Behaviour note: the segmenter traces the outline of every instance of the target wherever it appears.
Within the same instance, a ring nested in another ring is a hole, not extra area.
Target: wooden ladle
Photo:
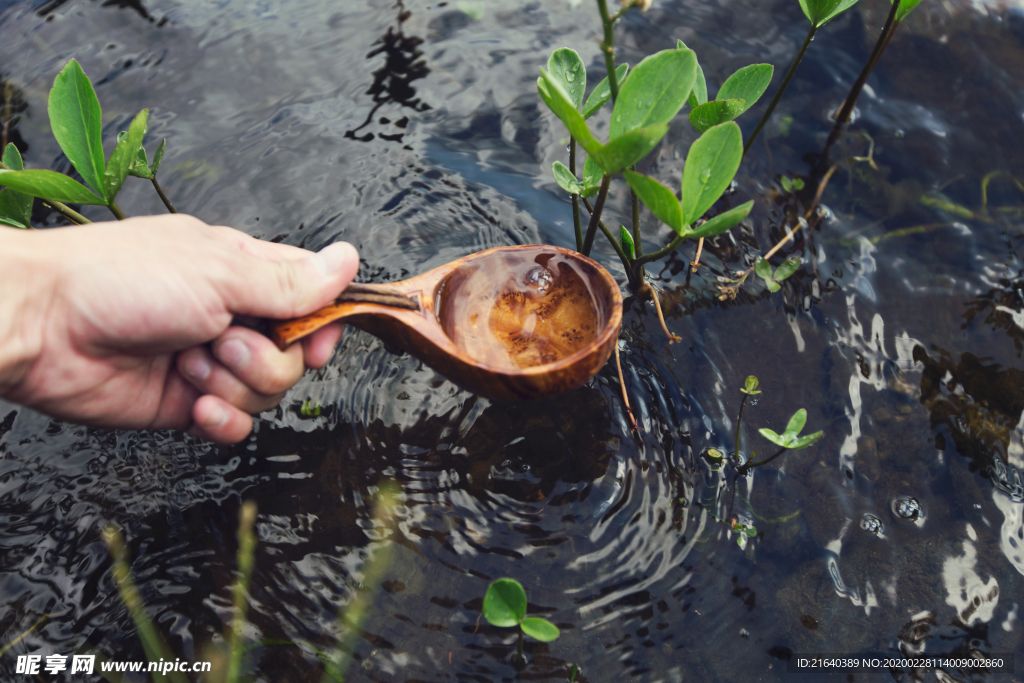
[[[448,379],[477,394],[496,400],[529,400],[554,396],[581,386],[599,371],[615,348],[621,323],[622,297],[618,284],[604,268],[577,252],[553,246],[531,245],[494,248],[472,254],[407,280],[385,284],[351,284],[333,304],[304,317],[271,325],[271,336],[282,349],[331,322],[341,320],[370,333],[420,359]]]

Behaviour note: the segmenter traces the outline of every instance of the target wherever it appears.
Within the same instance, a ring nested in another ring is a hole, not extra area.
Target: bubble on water
[[[534,288],[541,294],[545,294],[550,290],[554,283],[554,278],[550,271],[543,267],[537,266],[526,273],[524,279],[527,286]]]
[[[699,179],[702,184],[706,184],[710,179],[711,175],[711,171],[709,169],[705,169],[699,174]]]
[[[881,535],[884,530],[884,526],[881,520],[877,517],[871,514],[864,514],[860,523],[860,528],[876,535]]]
[[[908,495],[895,497],[892,502],[892,511],[898,518],[916,523],[924,518],[925,513],[922,504],[915,498]]]

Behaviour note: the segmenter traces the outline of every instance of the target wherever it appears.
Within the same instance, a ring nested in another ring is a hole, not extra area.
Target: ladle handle
[[[402,293],[386,285],[358,283],[351,283],[335,300],[333,304],[306,316],[290,320],[272,323],[270,328],[271,338],[283,350],[296,341],[335,321],[342,319],[355,312],[353,304],[371,304],[393,308],[415,311],[421,309],[417,298]]]

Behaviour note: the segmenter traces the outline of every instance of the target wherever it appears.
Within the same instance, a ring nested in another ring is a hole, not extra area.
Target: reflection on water
[[[144,659],[132,622],[116,595],[99,531],[109,522],[124,528],[141,594],[177,655],[196,659],[229,619],[237,510],[243,498],[259,503],[259,538],[248,631],[257,681],[319,680],[319,655],[337,642],[339,607],[351,600],[371,551],[390,541],[393,558],[357,645],[350,680],[513,680],[514,632],[477,622],[487,582],[510,575],[526,585],[532,612],[556,622],[564,635],[549,644],[528,641],[526,678],[561,680],[576,661],[586,681],[784,680],[785,658],[808,652],[1019,652],[1024,564],[1024,401],[1020,362],[1021,195],[1006,175],[984,186],[993,170],[1024,178],[1019,126],[1024,97],[1019,11],[922,4],[899,30],[860,104],[858,121],[832,155],[841,165],[824,195],[821,224],[783,249],[804,264],[776,295],[749,281],[732,301],[718,302],[716,285],[780,239],[813,197],[779,192],[778,175],[806,176],[834,108],[868,48],[885,6],[863,5],[822,30],[764,139],[749,155],[729,203],[757,199],[753,215],[738,230],[708,242],[700,273],[691,274],[684,251],[657,268],[669,327],[686,341],[669,347],[650,308],[628,301],[620,347],[625,381],[640,430],[631,431],[613,367],[571,394],[537,404],[495,404],[463,392],[409,356],[396,356],[370,335],[349,331],[330,366],[308,375],[243,445],[219,449],[175,433],[114,433],[68,425],[7,405],[0,411],[0,643],[9,643],[51,614],[0,660],[0,679],[15,680],[15,654],[97,652],[114,659]],[[571,242],[571,209],[550,178],[551,161],[565,159],[564,130],[538,103],[535,71],[555,46],[580,49],[594,83],[603,76],[591,4],[517,2],[474,8],[416,0],[328,4],[275,0],[257,3],[170,2],[140,10],[99,2],[0,3],[0,69],[25,105],[9,134],[32,165],[67,168],[47,129],[43,103],[54,73],[73,54],[99,82],[108,142],[139,107],[151,106],[151,136],[169,138],[164,184],[183,210],[265,237],[314,248],[344,238],[360,247],[366,281],[398,280],[494,245]],[[797,4],[665,2],[620,23],[618,55],[630,63],[681,38],[698,50],[712,89],[739,66],[759,61],[787,64],[803,36]],[[756,429],[781,427],[799,406],[827,436],[810,450],[788,453],[741,483],[699,453],[732,449],[740,385],[754,373],[765,393],[746,405],[740,448],[746,453],[767,448]],[[666,180],[677,175],[693,132],[680,122],[643,171]],[[384,478],[403,488],[393,531],[374,527],[370,501]],[[129,185],[122,207],[157,212],[161,204],[140,185]],[[614,182],[608,219],[628,220],[629,196]],[[671,236],[643,212],[649,252]],[[623,279],[614,253],[600,244],[595,256]],[[737,543],[732,521],[757,528],[757,536]],[[950,672],[954,680],[1001,680],[980,672]]]

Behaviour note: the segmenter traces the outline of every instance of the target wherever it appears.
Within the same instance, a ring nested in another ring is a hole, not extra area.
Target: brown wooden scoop
[[[611,355],[621,326],[622,300],[619,286],[603,267],[576,252],[554,246],[532,245],[494,248],[464,257],[408,280],[383,285],[351,284],[333,304],[303,318],[273,324],[271,337],[282,348],[338,319],[364,330],[418,358],[449,379],[474,393],[497,400],[525,400],[551,397],[578,387],[595,375]]]

